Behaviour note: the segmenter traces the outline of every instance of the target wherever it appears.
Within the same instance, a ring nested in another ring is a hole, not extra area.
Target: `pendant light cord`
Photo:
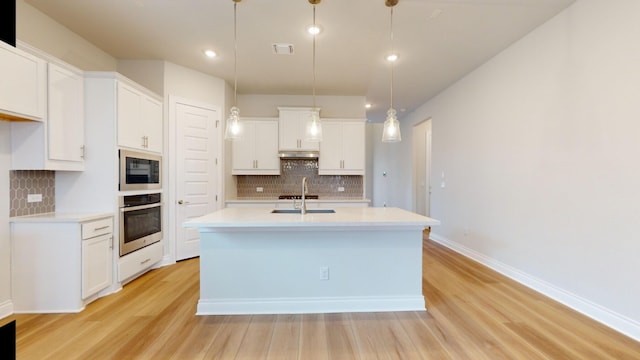
[[[394,72],[394,61],[391,61],[390,82],[390,107],[392,110],[393,106],[393,94]],[[393,43],[393,5],[390,9],[390,40],[391,54],[395,53],[394,52]]]
[[[237,2],[234,2],[234,106],[237,106]]]
[[[313,82],[312,105],[312,111],[315,111],[316,105],[315,99],[316,91],[315,86],[316,88],[316,34],[313,34],[312,53],[313,60],[312,64],[313,68]],[[313,26],[315,29],[316,25],[316,6],[314,3],[313,8]]]

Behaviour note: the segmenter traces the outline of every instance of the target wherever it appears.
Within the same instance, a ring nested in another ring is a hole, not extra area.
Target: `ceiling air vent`
[[[294,53],[294,48],[293,44],[281,43],[274,43],[273,45],[272,43],[273,52],[274,54],[281,55],[293,55]]]

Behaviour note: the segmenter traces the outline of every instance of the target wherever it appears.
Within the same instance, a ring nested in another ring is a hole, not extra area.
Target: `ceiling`
[[[394,47],[400,57],[394,67],[394,106],[402,117],[570,5],[575,0],[400,0],[394,11]],[[233,43],[233,0],[24,0],[33,6],[118,59],[165,60],[224,79],[233,85],[234,64]],[[317,37],[316,54],[316,95],[363,95],[374,106],[366,113],[370,121],[383,121],[390,99],[390,66],[385,59],[390,50],[389,30],[391,13],[382,0],[323,0],[317,7],[316,21],[324,30]],[[311,94],[313,81],[312,60],[312,37],[305,30],[312,22],[312,5],[306,0],[243,0],[238,5],[238,94]],[[275,55],[272,51],[272,43],[289,43],[294,45],[295,55]],[[214,49],[219,55],[213,59],[204,58],[203,51],[208,48]]]

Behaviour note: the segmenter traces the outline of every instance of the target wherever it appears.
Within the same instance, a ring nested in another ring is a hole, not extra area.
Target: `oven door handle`
[[[139,206],[123,207],[119,210],[124,213],[125,212],[140,210],[152,208],[161,206],[161,203],[153,203],[155,204],[141,205]]]

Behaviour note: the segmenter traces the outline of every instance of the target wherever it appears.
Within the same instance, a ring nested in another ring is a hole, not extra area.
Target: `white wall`
[[[116,59],[50,18],[22,0],[16,0],[16,34],[18,39],[83,70],[100,71],[116,71]]]
[[[252,117],[278,117],[278,107],[312,107],[312,97],[307,95],[248,95],[238,95],[238,106],[240,109],[241,116]],[[366,118],[365,103],[367,99],[363,96],[316,96],[316,107],[320,107],[320,112],[321,118]],[[231,98],[233,97],[233,93],[231,93]]]
[[[403,121],[403,156],[410,159],[411,139],[408,132],[412,125],[428,117],[433,117],[433,184],[439,184],[444,171],[446,187],[433,186],[431,216],[442,221],[442,226],[433,228],[436,238],[507,273],[640,340],[640,288],[638,284],[640,240],[637,229],[640,219],[640,25],[637,15],[640,11],[640,2],[636,0],[578,0],[575,4],[425,104]],[[396,188],[405,208],[411,208],[410,186]],[[404,178],[411,178],[411,164],[403,164]]]
[[[117,65],[117,72],[131,79],[150,90],[161,96],[164,94],[164,75],[166,62],[161,60],[118,60]]]
[[[404,169],[400,167],[401,157],[405,155],[400,151],[404,142],[396,143],[384,143],[381,141],[382,137],[383,127],[383,123],[368,123],[369,132],[367,141],[372,144],[371,148],[373,160],[372,167],[368,169],[370,173],[372,190],[372,201],[371,206],[376,207],[401,207],[411,210],[405,206],[400,196],[400,191],[407,186],[407,182],[408,178],[403,174]]]
[[[9,172],[11,163],[10,148],[10,123],[5,121],[0,121],[0,318],[11,314],[13,310],[9,304],[11,299],[10,248],[10,230],[8,221],[9,217],[10,204],[9,199],[10,195],[9,178]]]

